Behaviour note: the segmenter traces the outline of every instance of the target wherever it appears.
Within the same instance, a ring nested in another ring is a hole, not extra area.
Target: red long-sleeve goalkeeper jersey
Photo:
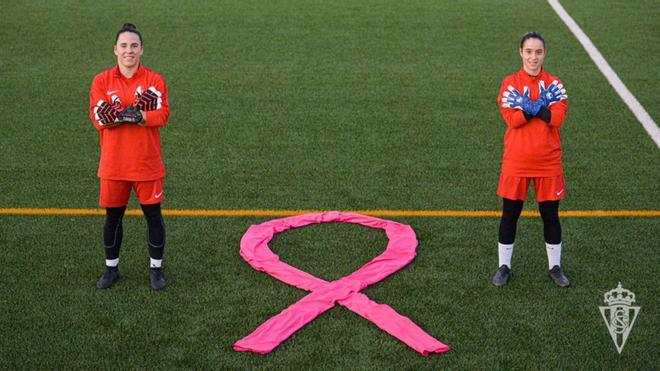
[[[543,80],[546,88],[555,80],[561,83],[560,79],[547,73],[543,68],[538,76],[529,76],[522,67],[518,72],[508,76],[503,80],[498,97],[498,104],[507,127],[504,139],[504,149],[502,165],[502,174],[510,176],[527,177],[550,177],[562,174],[562,152],[560,140],[560,128],[564,121],[567,111],[567,100],[565,99],[548,107],[551,112],[551,119],[549,123],[535,117],[527,120],[522,110],[502,107],[503,92],[508,91],[508,86],[512,86],[522,94],[526,86],[530,90],[530,99],[535,100],[539,98],[539,82]]]
[[[170,111],[165,81],[161,75],[141,65],[132,77],[127,78],[121,74],[118,65],[95,76],[91,86],[90,95],[90,116],[93,123],[100,134],[101,153],[98,171],[99,178],[114,180],[143,181],[155,180],[165,176],[159,132],[159,128],[166,125]],[[114,127],[102,126],[95,116],[94,108],[101,100],[111,104],[117,101],[122,109],[136,102],[136,91],[144,91],[152,87],[160,95],[161,101],[158,109],[145,112],[145,126],[125,123]]]

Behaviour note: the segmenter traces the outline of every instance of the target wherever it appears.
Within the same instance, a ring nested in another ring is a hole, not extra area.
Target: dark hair
[[[534,32],[529,32],[524,35],[523,36],[520,43],[520,49],[522,49],[525,41],[532,38],[539,39],[543,44],[544,49],[545,47],[545,41],[543,37],[540,33]]]
[[[140,40],[140,43],[143,44],[142,36],[135,25],[131,23],[125,23],[122,27],[117,33],[116,36],[115,43],[116,45],[119,35],[125,32],[130,32],[138,35]]]

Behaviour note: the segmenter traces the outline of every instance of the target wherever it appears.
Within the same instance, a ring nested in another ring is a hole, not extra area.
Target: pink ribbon
[[[241,239],[240,255],[256,270],[263,271],[283,282],[311,292],[300,300],[269,319],[247,336],[234,343],[234,351],[248,351],[266,354],[270,352],[295,332],[338,303],[361,316],[425,356],[431,353],[441,353],[449,351],[449,347],[428,334],[408,318],[398,313],[388,305],[376,303],[360,292],[364,288],[380,281],[410,263],[416,255],[417,240],[414,231],[410,226],[386,220],[354,213],[332,212],[314,213],[271,220],[258,225],[252,225]],[[381,254],[351,274],[331,282],[326,281],[280,261],[279,256],[271,251],[268,244],[275,234],[288,230],[314,224],[327,222],[347,222],[384,230],[389,240],[386,250]]]

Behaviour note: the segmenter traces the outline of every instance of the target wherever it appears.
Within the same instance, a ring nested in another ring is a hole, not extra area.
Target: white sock
[[[511,267],[511,261],[514,245],[515,244],[503,244],[498,242],[498,247],[499,263],[498,267],[501,267],[503,265],[507,265],[510,269]]]
[[[156,259],[150,258],[150,268],[161,268],[162,266],[162,259]]]
[[[106,266],[109,267],[116,267],[118,266],[119,258],[115,258],[117,259],[106,259],[105,262]]]
[[[562,243],[556,244],[550,244],[546,242],[546,249],[548,260],[548,265],[550,270],[555,266],[560,266],[561,254],[561,249]]]

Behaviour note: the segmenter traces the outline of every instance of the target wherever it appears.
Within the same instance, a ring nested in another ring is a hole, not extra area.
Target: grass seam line
[[[243,209],[162,209],[163,215],[168,216],[197,217],[280,217],[297,215],[309,213],[324,212],[330,210],[308,210]],[[495,210],[339,210],[343,212],[352,212],[370,216],[381,217],[459,217],[496,218],[501,217],[501,211]],[[560,217],[569,218],[635,217],[660,217],[660,210],[566,210],[559,213]],[[74,216],[97,215],[105,215],[105,209],[77,209],[55,208],[0,208],[0,215],[70,215]],[[521,217],[539,217],[539,213],[535,211],[523,210]],[[130,209],[124,214],[134,216],[141,216],[143,212],[139,209]]]

